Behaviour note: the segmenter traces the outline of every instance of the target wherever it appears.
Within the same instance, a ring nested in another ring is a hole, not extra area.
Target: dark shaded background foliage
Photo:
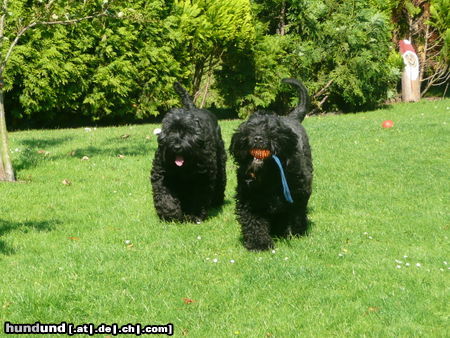
[[[295,95],[279,83],[282,77],[297,77],[304,81],[312,94],[315,111],[338,111],[351,112],[374,108],[385,100],[396,96],[402,63],[396,44],[399,32],[404,32],[406,22],[421,8],[414,1],[398,0],[393,1],[285,0],[232,0],[224,2],[220,0],[150,0],[115,1],[111,8],[115,13],[114,18],[103,17],[70,26],[43,27],[31,30],[23,37],[6,70],[6,106],[10,128],[46,126],[70,126],[92,123],[128,123],[160,116],[179,102],[172,88],[173,81],[180,80],[195,97],[197,104],[225,110],[230,117],[237,113],[243,117],[258,107],[278,108],[295,103]],[[441,31],[446,35],[444,17]]]

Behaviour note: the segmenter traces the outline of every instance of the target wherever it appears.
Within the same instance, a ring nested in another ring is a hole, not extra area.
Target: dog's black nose
[[[255,144],[261,144],[263,140],[263,137],[259,135],[255,135],[257,136],[254,136],[254,140]]]

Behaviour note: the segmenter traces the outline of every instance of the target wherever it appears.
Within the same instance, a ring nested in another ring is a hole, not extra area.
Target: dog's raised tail
[[[301,122],[304,120],[305,116],[309,109],[310,105],[310,98],[308,92],[306,88],[302,82],[296,79],[290,78],[286,78],[281,80],[283,81],[281,82],[289,84],[297,88],[300,99],[300,103],[289,113],[289,116],[295,118]]]
[[[194,102],[193,101],[191,97],[187,91],[179,82],[175,82],[174,84],[174,88],[177,93],[180,97],[182,101],[182,103],[185,107],[186,109],[191,110],[195,108]]]

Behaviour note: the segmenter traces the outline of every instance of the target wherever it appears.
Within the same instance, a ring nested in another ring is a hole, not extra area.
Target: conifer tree
[[[14,181],[16,180],[14,171],[10,156],[5,112],[4,97],[5,78],[4,74],[10,60],[12,54],[22,38],[32,29],[38,29],[55,25],[73,25],[79,22],[109,15],[109,8],[110,4],[109,0],[99,1],[86,0],[82,1],[67,1],[56,3],[55,0],[40,0],[36,1],[20,0],[13,1],[3,0],[0,9],[0,181]]]

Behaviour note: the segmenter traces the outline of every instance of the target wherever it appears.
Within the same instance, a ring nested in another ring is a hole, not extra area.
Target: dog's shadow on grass
[[[17,222],[1,219],[0,220],[0,255],[12,255],[17,251],[5,241],[2,238],[2,236],[10,232],[19,231],[19,230],[25,233],[32,230],[46,232],[51,231],[55,228],[57,224],[62,223],[56,220],[40,221],[35,221]]]
[[[292,240],[300,239],[300,240],[308,237],[313,231],[314,226],[314,222],[309,219],[308,220],[308,225],[307,229],[304,233],[297,235],[289,235],[286,237],[275,237],[274,239],[275,243],[281,244],[282,243],[288,247],[291,248],[293,247],[293,243]]]
[[[278,236],[274,236],[272,237],[274,241],[275,246],[275,250],[277,246],[281,244],[290,248],[292,248],[293,244],[292,240],[300,239],[300,240],[305,238],[309,236],[313,230],[314,226],[314,222],[309,219],[308,218],[308,223],[307,230],[303,233],[298,235]],[[244,246],[245,246],[245,242],[242,233],[239,238],[240,243]],[[251,251],[254,252],[261,252],[257,250],[255,251]],[[271,250],[273,249],[267,249],[269,250],[267,251]]]
[[[228,200],[224,200],[223,204],[221,206],[212,208],[208,212],[208,219],[210,219],[215,218],[221,214],[226,206],[232,203],[232,202]]]

